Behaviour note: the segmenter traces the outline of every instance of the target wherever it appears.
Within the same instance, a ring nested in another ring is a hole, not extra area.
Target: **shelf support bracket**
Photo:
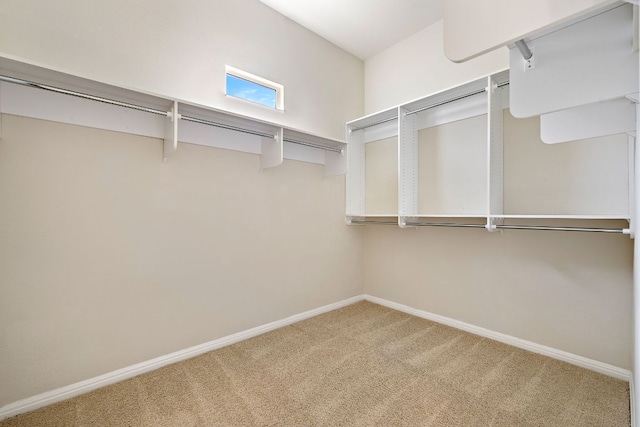
[[[283,138],[284,132],[283,128],[279,128],[273,138],[267,137],[262,137],[260,163],[261,172],[262,170],[278,166],[283,163]]]
[[[174,100],[171,110],[167,114],[165,121],[163,152],[163,161],[166,163],[169,158],[176,152],[178,140],[178,123],[180,116],[178,113],[178,102]]]
[[[325,176],[329,176],[344,175],[347,171],[347,155],[346,153],[347,147],[343,147],[340,152],[324,151],[324,162],[325,160],[324,166]]]

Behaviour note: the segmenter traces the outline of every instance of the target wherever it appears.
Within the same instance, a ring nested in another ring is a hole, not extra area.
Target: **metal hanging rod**
[[[350,129],[350,132],[353,132],[361,130],[381,124],[390,122],[398,119],[398,118],[397,114],[396,116],[389,118],[377,121],[373,123],[358,127],[357,127]]]
[[[522,39],[515,42],[515,45],[520,52],[524,59],[525,60],[530,60],[533,55],[533,54],[528,46],[524,40],[525,39]]]
[[[104,103],[162,116],[168,117],[170,112],[105,98],[43,84],[38,83],[22,79],[0,75],[0,81],[39,89],[80,98]],[[181,115],[180,119],[201,124],[244,133],[269,138],[275,138],[274,134],[224,124],[204,119]],[[297,144],[339,153],[343,152],[340,148],[315,144],[289,138],[284,138],[284,141]]]
[[[444,227],[467,228],[485,228],[485,224],[479,224],[457,223],[439,223],[417,222],[408,222],[404,225],[414,227]]]
[[[480,89],[473,92],[466,94],[450,99],[437,103],[414,110],[408,111],[403,114],[410,115],[414,114],[433,108],[453,102],[474,96],[485,92],[485,89]],[[509,85],[509,82],[505,82],[497,85],[497,87],[501,87]]]
[[[403,114],[405,115],[410,115],[414,114],[430,109],[453,102],[477,95],[485,92],[485,89],[479,89],[479,90],[466,94],[430,105],[414,110],[408,111]],[[381,120],[365,125],[349,129],[350,132],[353,132],[361,130],[381,124],[393,121],[398,119],[397,114],[396,116]],[[497,85],[499,87],[501,87],[509,85],[509,82],[505,82]]]
[[[627,229],[604,228],[590,227],[565,227],[543,226],[530,226],[508,225],[496,225],[495,227],[498,229],[513,229],[530,230],[553,231],[563,231],[586,232],[597,232],[601,233],[622,234],[629,234],[629,230]]]
[[[204,119],[181,115],[180,118],[182,120],[206,125],[220,128],[235,131],[254,135],[264,137],[275,139],[275,135],[268,133],[253,130],[234,126],[223,124],[216,122]]]
[[[163,116],[168,116],[168,112],[151,108],[145,107],[101,97],[91,95],[47,85],[37,83],[21,79],[0,75],[0,81],[3,81],[11,83],[45,90],[53,92],[77,97],[100,102],[108,104],[136,110]]]
[[[377,225],[387,225],[398,226],[398,222],[378,221],[357,220],[352,220],[349,224],[360,225],[372,224]]]
[[[284,137],[282,141],[287,142],[314,148],[315,148],[338,153],[343,153],[343,149],[337,147],[325,146],[298,140],[292,138]]]
[[[495,225],[495,229],[537,230],[542,231],[563,231],[586,232],[594,232],[616,234],[630,234],[628,229],[586,227],[566,227],[544,226],[518,225]],[[485,224],[451,223],[410,222],[404,224],[408,227],[444,227],[467,228],[486,228]],[[379,225],[398,225],[397,222],[386,222],[366,220],[362,220],[358,221],[353,221],[350,223],[357,225],[364,224]]]

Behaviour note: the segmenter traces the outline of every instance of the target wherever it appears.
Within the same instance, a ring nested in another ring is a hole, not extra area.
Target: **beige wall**
[[[161,140],[4,115],[0,151],[0,405],[66,385],[362,293],[361,229],[344,225],[344,176],[324,178],[323,166],[286,160],[281,167],[259,173],[259,156],[181,143],[174,159],[164,165],[161,161]]]
[[[398,212],[398,137],[392,137],[370,142],[365,145],[365,213],[369,215],[382,215],[397,216]]]
[[[393,227],[367,226],[364,234],[365,293],[482,327],[628,369],[632,366],[631,320],[632,316],[632,242],[628,236],[585,233],[547,232],[508,230],[503,233],[490,233],[481,229],[400,229]]]
[[[437,229],[403,230],[387,227],[368,226],[364,231],[365,293],[499,332],[625,368],[631,368],[632,276],[632,241],[628,236],[512,230],[496,233],[473,229]],[[626,136],[621,135],[556,145],[543,144],[538,137],[539,119],[516,119],[504,110],[504,188],[505,212],[516,214],[624,214],[628,179],[625,157],[627,152]],[[419,161],[419,204],[423,213],[484,213],[486,208],[486,150],[471,145],[486,134],[486,115],[420,130]],[[367,179],[367,206],[384,206],[387,212],[397,208],[397,194],[389,191],[390,184],[397,176],[397,152],[395,139],[367,144],[367,173],[378,179]],[[555,225],[623,228],[629,225],[624,221],[604,222],[520,220],[525,223]],[[469,218],[456,221],[473,222]]]
[[[399,229],[394,227],[366,226],[364,236],[365,292],[375,296],[625,368],[630,369],[632,362],[632,266],[633,242],[628,236],[558,232],[514,231],[491,233],[481,229]],[[625,197],[628,190],[625,135],[595,140],[588,143],[569,143],[550,146],[539,141],[539,119],[515,120],[505,111],[504,200],[507,213],[522,214],[627,214]],[[442,25],[441,21],[365,61],[365,110],[369,113],[457,85],[507,67],[508,56],[505,48],[458,65],[450,61],[442,53]],[[443,213],[443,202],[458,213],[463,211],[456,203],[470,203],[462,177],[473,172],[483,160],[464,148],[440,150],[450,127],[460,130],[460,122],[420,131],[420,167],[448,168],[440,171],[420,171],[420,212]],[[388,150],[386,158],[372,159],[384,170],[370,173],[390,177],[398,168]],[[448,198],[458,193],[460,200],[438,199],[425,187],[427,178],[437,183],[430,191],[444,191]],[[557,224],[626,227],[627,222],[587,223],[572,221]],[[425,161],[432,153],[442,157],[436,163]],[[447,175],[455,167],[462,172],[452,177]],[[476,178],[480,192],[484,180]],[[367,196],[375,194],[375,189],[367,188]],[[392,197],[386,197],[387,205],[393,203]],[[426,203],[438,203],[432,210]]]
[[[344,123],[363,115],[363,62],[310,31],[256,0],[183,0],[177,1],[131,0],[57,0],[52,2],[36,0],[0,0],[0,55],[104,83],[258,118],[323,136],[344,140]],[[281,84],[285,86],[285,113],[225,96],[225,64]]]
[[[486,215],[487,187],[487,162],[481,160],[487,157],[486,133],[487,125],[487,116],[483,115],[428,128],[419,131],[418,167],[419,171],[418,199],[419,203],[418,212],[422,214],[441,214]]]
[[[594,215],[627,216],[629,208],[628,138],[626,134],[621,134],[556,144],[544,144],[540,138],[540,118],[516,119],[506,109],[504,115],[504,213],[517,214],[587,214]]]
[[[370,114],[471,81],[483,76],[509,68],[509,55],[506,47],[461,64],[455,64],[444,55],[443,44],[443,23],[440,21],[405,39],[393,46],[367,59],[364,66],[364,104],[365,114]]]

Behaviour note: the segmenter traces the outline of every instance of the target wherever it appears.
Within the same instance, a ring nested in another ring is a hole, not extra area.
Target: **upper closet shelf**
[[[634,38],[639,23],[634,23],[634,7],[629,4],[615,6],[597,15],[550,33],[536,34],[525,40],[533,55],[535,66],[527,66],[522,54],[517,47],[510,47],[511,91],[510,109],[515,117],[531,117],[604,101],[622,98],[638,92],[638,73],[639,69],[638,50],[634,46]]]
[[[163,138],[163,156],[165,162],[176,152],[178,140],[186,142],[261,154],[261,170],[282,164],[287,145],[291,153],[286,157],[325,164],[326,175],[337,175],[346,173],[345,142],[327,138],[257,119],[153,96],[76,77],[0,57],[0,80],[3,90],[0,100],[0,112]],[[217,130],[205,131],[204,126]],[[238,138],[242,134],[252,137]]]
[[[509,0],[490,0],[479,2],[470,2],[466,0],[443,0],[444,30],[444,52],[448,58],[456,62],[466,61],[498,48],[535,34],[552,32],[560,26],[567,26],[584,17],[595,14],[604,8],[621,2],[614,0],[582,0],[562,1],[520,0],[516,2]],[[502,17],[498,22],[497,17]]]

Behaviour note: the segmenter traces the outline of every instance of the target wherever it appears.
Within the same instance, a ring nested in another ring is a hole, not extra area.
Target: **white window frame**
[[[236,99],[240,99],[244,101],[263,106],[267,108],[273,109],[272,107],[258,103],[242,98],[227,94],[227,90],[226,85],[227,75],[231,75],[238,78],[275,90],[276,96],[276,103],[275,110],[284,111],[284,86],[280,84],[261,77],[228,65],[225,65],[225,93],[228,97],[232,97]]]

